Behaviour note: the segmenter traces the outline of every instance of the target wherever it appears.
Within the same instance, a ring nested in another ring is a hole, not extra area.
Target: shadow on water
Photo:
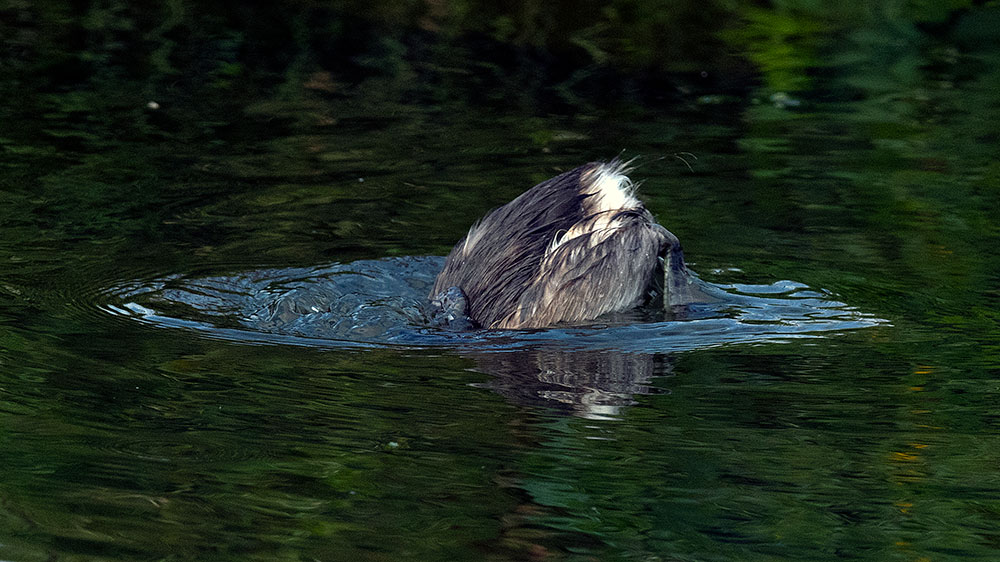
[[[887,323],[797,282],[780,281],[767,285],[698,283],[718,301],[665,310],[644,310],[606,316],[587,326],[561,326],[538,330],[451,331],[432,327],[427,295],[444,261],[444,257],[406,257],[369,260],[311,268],[262,269],[238,275],[197,278],[174,276],[122,285],[108,290],[105,311],[158,327],[193,330],[207,337],[254,345],[292,345],[331,350],[356,348],[443,349],[474,359],[478,369],[496,377],[488,386],[516,403],[555,407],[588,417],[615,417],[622,406],[630,405],[635,394],[650,394],[652,378],[671,374],[669,354],[730,344],[778,343],[801,338],[816,338]]]

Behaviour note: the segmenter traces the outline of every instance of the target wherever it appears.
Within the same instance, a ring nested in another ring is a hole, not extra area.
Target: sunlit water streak
[[[482,351],[545,348],[564,350],[610,350],[628,353],[668,353],[730,344],[775,342],[814,337],[887,324],[887,322],[798,283],[786,280],[764,285],[735,284],[722,285],[700,282],[719,302],[692,305],[676,310],[613,315],[587,326],[563,326],[540,330],[455,332],[430,327],[427,294],[443,264],[443,257],[407,257],[359,261],[313,268],[264,269],[236,275],[201,278],[169,276],[150,281],[127,283],[108,289],[103,309],[113,315],[130,318],[155,326],[193,330],[208,337],[252,344],[282,344],[335,349],[381,347],[449,347]]]

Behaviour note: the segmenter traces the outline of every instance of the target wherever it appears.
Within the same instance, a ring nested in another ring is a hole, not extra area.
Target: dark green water
[[[715,561],[742,560],[995,560],[1000,558],[1000,172],[996,159],[1000,137],[1000,9],[988,6],[840,13],[835,9],[686,8],[675,22],[651,5],[632,13],[615,2],[602,13],[607,26],[568,31],[488,12],[489,40],[381,7],[374,15],[312,3],[248,12],[173,2],[161,13],[134,13],[117,2],[78,8],[0,2],[0,150],[0,560],[628,560]],[[237,337],[176,322],[148,322],[122,311],[122,287],[315,268],[364,260],[445,254],[480,215],[562,169],[620,154],[639,157],[640,197],[682,242],[692,267],[708,282],[776,287],[788,279],[842,304],[867,322],[814,326],[808,313],[741,319],[761,336],[724,338],[728,324],[701,339],[693,321],[607,331],[453,338],[433,345],[342,345],[330,340]],[[630,18],[650,22],[623,43],[602,43],[600,32]],[[566,51],[594,59],[551,63]]]

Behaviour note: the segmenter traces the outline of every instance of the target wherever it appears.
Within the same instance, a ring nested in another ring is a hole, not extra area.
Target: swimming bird
[[[661,298],[666,307],[699,301],[701,295],[685,265],[681,246],[676,236],[658,224],[634,193],[636,187],[628,177],[628,163],[617,159],[607,163],[591,162],[542,182],[480,219],[451,250],[429,296],[435,305],[451,312],[453,317],[465,317],[479,327],[494,329],[519,329],[538,328],[560,323],[582,323],[607,313],[624,311]]]

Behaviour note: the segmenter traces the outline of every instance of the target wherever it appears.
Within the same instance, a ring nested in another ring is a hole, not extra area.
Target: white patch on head
[[[590,236],[589,247],[593,247],[605,241],[622,226],[621,221],[613,219],[619,211],[641,208],[643,204],[633,195],[636,186],[626,175],[628,162],[616,160],[610,163],[603,163],[583,173],[581,180],[581,193],[591,195],[583,200],[584,210],[589,216],[553,238],[546,252],[546,258],[557,250],[562,244],[581,236]]]
[[[593,214],[610,211],[614,211],[639,208],[642,204],[634,196],[635,184],[626,176],[627,164],[616,160],[610,163],[603,163],[583,174],[581,181],[583,188],[583,193],[592,195],[584,203],[589,213]]]
[[[615,217],[616,211],[606,211],[575,224],[568,230],[555,237],[549,245],[543,259],[547,259],[563,245],[572,240],[584,236],[589,236],[587,248],[592,248],[604,242],[623,226],[623,221]],[[571,261],[575,261],[580,257],[572,253],[570,257]],[[572,251],[577,254],[582,249],[578,247]]]

